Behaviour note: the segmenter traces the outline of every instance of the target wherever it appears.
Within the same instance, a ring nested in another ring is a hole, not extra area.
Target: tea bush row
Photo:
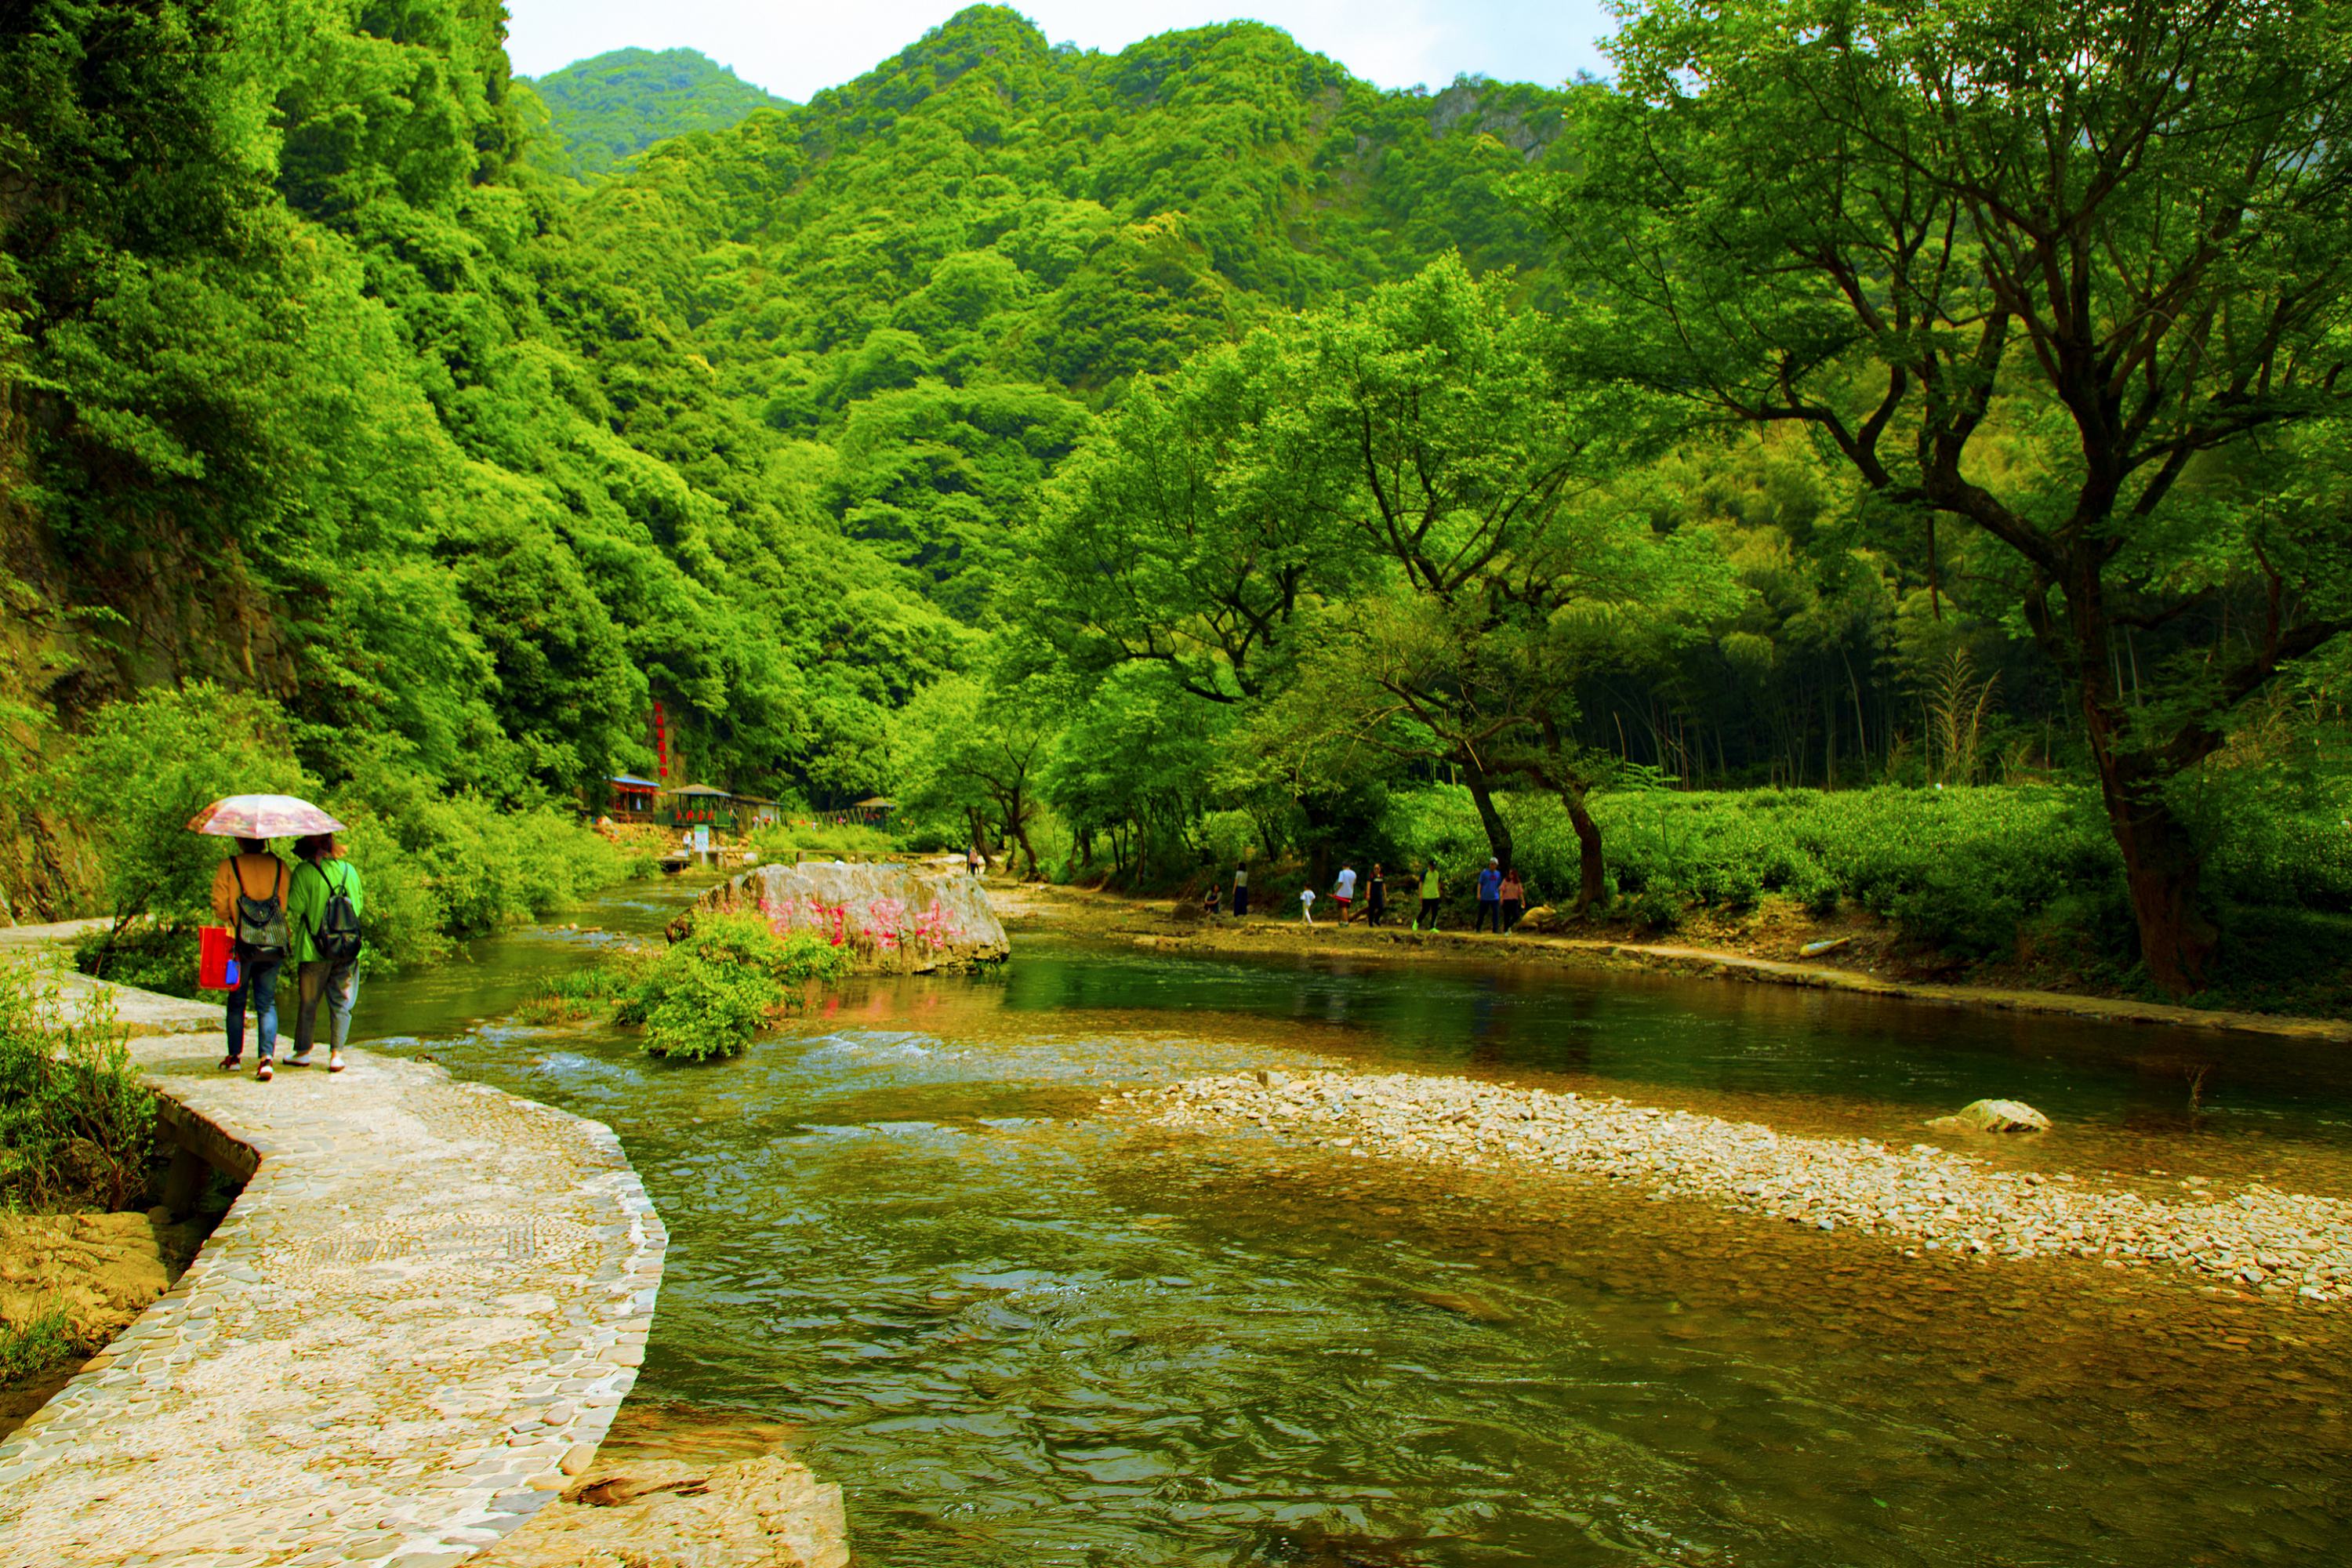
[[[1632,792],[1594,796],[1591,810],[1603,833],[1611,896],[1649,924],[1670,927],[1689,906],[1743,910],[1769,892],[1790,898],[1824,915],[1846,900],[1897,923],[1906,934],[1962,958],[2003,957],[2040,940],[2072,943],[2079,954],[2127,963],[2133,932],[2120,860],[2095,792],[2086,787],[2029,785],[1934,789],[1887,787],[1837,793],[1795,790],[1714,793]],[[2304,918],[2352,914],[2352,837],[2331,795],[2284,800],[2245,787],[2209,806],[2199,825],[2211,844],[2205,889],[2230,929],[2254,929],[2253,910],[2284,911]],[[1466,790],[1435,787],[1393,796],[1381,826],[1398,865],[1416,867],[1433,857],[1451,871],[1457,897],[1489,848]],[[1501,800],[1532,902],[1568,896],[1578,884],[1578,846],[1564,812],[1552,798],[1521,795]]]

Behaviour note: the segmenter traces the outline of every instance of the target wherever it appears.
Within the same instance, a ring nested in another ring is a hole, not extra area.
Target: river
[[[1961,1264],[1582,1181],[1406,1169],[1259,1136],[1179,1136],[1096,1110],[1105,1089],[1268,1065],[1448,1070],[1908,1143],[1924,1118],[1988,1094],[2029,1100],[2059,1123],[2051,1137],[1991,1157],[2177,1194],[2185,1177],[2352,1193],[2352,1064],[2297,1045],[1958,1011],[1765,986],[1490,965],[1191,959],[1026,935],[1000,975],[857,983],[730,1062],[694,1068],[651,1062],[625,1030],[520,1027],[509,1015],[539,981],[614,939],[656,932],[693,887],[625,889],[580,921],[478,942],[467,961],[369,984],[355,1036],[613,1124],[672,1229],[668,1272],[635,1404],[689,1422],[773,1433],[844,1494],[864,1568],[998,1568],[1006,1564],[2053,1564],[2313,1563],[2352,1556],[2351,1315],[2221,1299],[2179,1277],[2071,1262]]]

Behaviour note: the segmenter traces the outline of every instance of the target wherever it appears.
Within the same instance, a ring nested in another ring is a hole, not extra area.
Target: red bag
[[[203,989],[224,991],[234,989],[237,983],[231,932],[225,927],[207,925],[199,928],[198,985]]]

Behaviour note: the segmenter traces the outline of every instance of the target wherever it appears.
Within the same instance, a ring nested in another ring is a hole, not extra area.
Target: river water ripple
[[[2053,1116],[2058,1132],[1993,1158],[2178,1192],[2184,1178],[2352,1194],[2352,1068],[2293,1047],[1927,1009],[1764,987],[1486,968],[1203,962],[1025,939],[1001,977],[861,984],[727,1065],[666,1068],[615,1029],[529,1030],[503,1019],[524,992],[603,940],[657,930],[679,889],[600,905],[592,930],[530,931],[478,943],[473,962],[372,986],[361,1020],[406,1030],[379,1043],[613,1123],[673,1229],[667,1278],[636,1401],[778,1435],[845,1494],[857,1561],[869,1568],[1019,1564],[2147,1564],[2338,1562],[2352,1552],[2352,1429],[2342,1373],[2352,1316],[2200,1295],[2176,1276],[2124,1275],[2074,1260],[1988,1266],[1898,1257],[1883,1242],[1781,1226],[1588,1181],[1404,1168],[1257,1135],[1198,1137],[1096,1113],[1105,1089],[1259,1066],[1427,1068],[1610,1094],[1812,1131],[1916,1141],[1922,1119],[1985,1094],[2026,1099]]]

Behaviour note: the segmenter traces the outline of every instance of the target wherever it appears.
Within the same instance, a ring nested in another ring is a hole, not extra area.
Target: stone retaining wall
[[[446,1568],[505,1535],[587,1466],[641,1364],[667,1245],[665,1227],[607,1127],[410,1062],[353,1050],[347,1073],[284,1068],[270,1085],[217,1070],[217,1041],[194,1033],[134,1039],[133,1055],[169,1105],[164,1131],[192,1152],[175,1176],[201,1175],[193,1160],[251,1173],[242,1194],[182,1280],[0,1447],[0,1566],[165,1563],[189,1568],[332,1563]]]

